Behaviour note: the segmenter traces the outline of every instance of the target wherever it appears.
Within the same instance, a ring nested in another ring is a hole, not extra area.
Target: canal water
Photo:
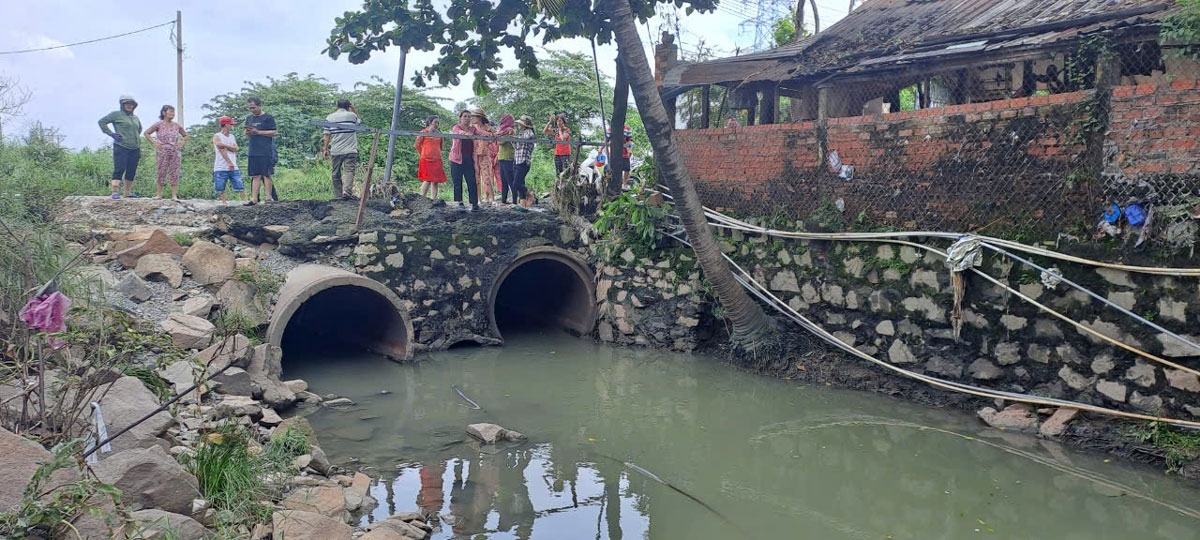
[[[309,417],[330,460],[378,479],[370,489],[380,505],[361,519],[366,522],[417,509],[439,516],[434,539],[806,539],[819,540],[1004,538],[1009,539],[1200,539],[1200,493],[1155,470],[1068,451],[1054,443],[989,429],[965,413],[924,408],[877,395],[793,383],[742,373],[715,358],[600,345],[565,335],[532,333],[509,338],[503,347],[458,349],[419,356],[418,363],[402,365],[378,357],[311,353],[284,358],[285,377],[306,379],[314,393],[350,396],[358,405],[350,410],[317,410]],[[493,422],[528,435],[528,442],[482,448],[464,433],[466,424]],[[452,386],[480,407],[477,411]]]

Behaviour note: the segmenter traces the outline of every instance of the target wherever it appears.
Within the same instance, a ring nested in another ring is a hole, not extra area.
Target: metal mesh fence
[[[1200,63],[1164,52],[1154,39],[1119,42],[1092,36],[1055,49],[952,65],[916,61],[900,69],[835,76],[814,85],[798,81],[773,82],[766,86],[744,82],[719,91],[694,90],[680,98],[678,139],[705,204],[741,213],[801,220],[817,228],[866,230],[884,228],[980,232],[1028,241],[1057,240],[1061,235],[1139,243],[1152,239],[1174,248],[1191,247],[1197,235],[1200,206],[1200,92],[1195,79]],[[737,119],[737,127],[726,126],[730,117]]]

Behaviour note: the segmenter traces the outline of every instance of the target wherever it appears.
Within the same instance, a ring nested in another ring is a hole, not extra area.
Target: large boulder
[[[51,458],[51,454],[40,445],[4,429],[0,427],[0,513],[9,511],[21,503],[24,489],[40,466]],[[75,481],[79,476],[73,468],[56,471],[51,478],[50,486],[59,485]]]
[[[278,510],[273,515],[274,537],[290,540],[350,540],[352,536],[352,529],[344,522],[327,517],[317,513],[295,510]]]
[[[125,376],[108,385],[99,387],[93,395],[100,397],[99,404],[110,436],[133,424],[161,406],[158,399],[137,377]],[[160,411],[115,439],[111,443],[114,452],[120,452],[127,449],[157,446],[167,448],[166,442],[157,437],[173,425],[174,421],[171,415],[165,411]],[[105,455],[101,454],[101,459],[105,459]],[[89,419],[89,424],[95,422]]]
[[[143,280],[134,273],[129,273],[120,280],[112,289],[126,296],[136,303],[141,303],[146,301],[153,297],[153,293]]]
[[[224,310],[240,313],[248,317],[255,324],[259,326],[265,325],[269,318],[269,307],[266,301],[258,295],[257,287],[252,284],[237,280],[229,280],[224,283],[217,293],[217,298]]]
[[[161,324],[164,331],[170,335],[174,346],[185,349],[198,349],[208,346],[211,341],[216,327],[206,319],[178,312],[172,312]]]
[[[147,449],[133,449],[120,452],[100,462],[92,468],[100,480],[121,490],[123,503],[132,509],[160,509],[171,513],[184,514],[190,511],[193,499],[199,496],[197,479],[189,473],[164,450],[160,446]]]
[[[183,270],[174,256],[167,254],[149,254],[140,258],[135,269],[135,273],[144,280],[151,281],[166,282],[173,288],[177,288],[182,284]]]
[[[130,516],[140,527],[141,538],[148,540],[168,539],[189,540],[201,540],[210,536],[210,532],[201,524],[189,516],[168,512],[157,509],[147,509],[134,512]]]
[[[183,264],[192,275],[193,279],[202,285],[219,283],[230,279],[233,275],[235,267],[235,256],[231,251],[208,241],[199,240],[193,243],[183,256]]]
[[[287,509],[311,512],[343,521],[347,518],[345,493],[341,487],[333,486],[315,486],[299,488],[283,501],[280,505]]]
[[[126,268],[135,268],[142,256],[153,254],[164,254],[182,256],[184,252],[183,248],[169,236],[160,229],[155,229],[146,240],[134,246],[117,253],[115,258]]]

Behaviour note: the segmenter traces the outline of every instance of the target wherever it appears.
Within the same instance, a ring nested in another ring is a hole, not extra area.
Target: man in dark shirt
[[[274,167],[274,139],[277,135],[276,124],[272,116],[263,112],[261,101],[258,97],[249,97],[247,102],[248,109],[251,114],[246,118],[244,125],[245,133],[249,141],[248,164],[248,172],[252,180],[250,195],[247,205],[253,205],[260,202],[260,188],[265,187],[265,193],[269,199],[273,190],[272,178]]]

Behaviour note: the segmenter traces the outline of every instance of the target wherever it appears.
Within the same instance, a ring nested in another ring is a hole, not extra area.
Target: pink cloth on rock
[[[30,329],[52,334],[66,330],[65,316],[71,305],[71,300],[61,293],[56,291],[50,294],[30,299],[24,307],[20,310],[19,315],[21,321],[27,324]],[[66,342],[62,339],[51,336],[49,340],[50,345],[55,349],[61,348]]]

